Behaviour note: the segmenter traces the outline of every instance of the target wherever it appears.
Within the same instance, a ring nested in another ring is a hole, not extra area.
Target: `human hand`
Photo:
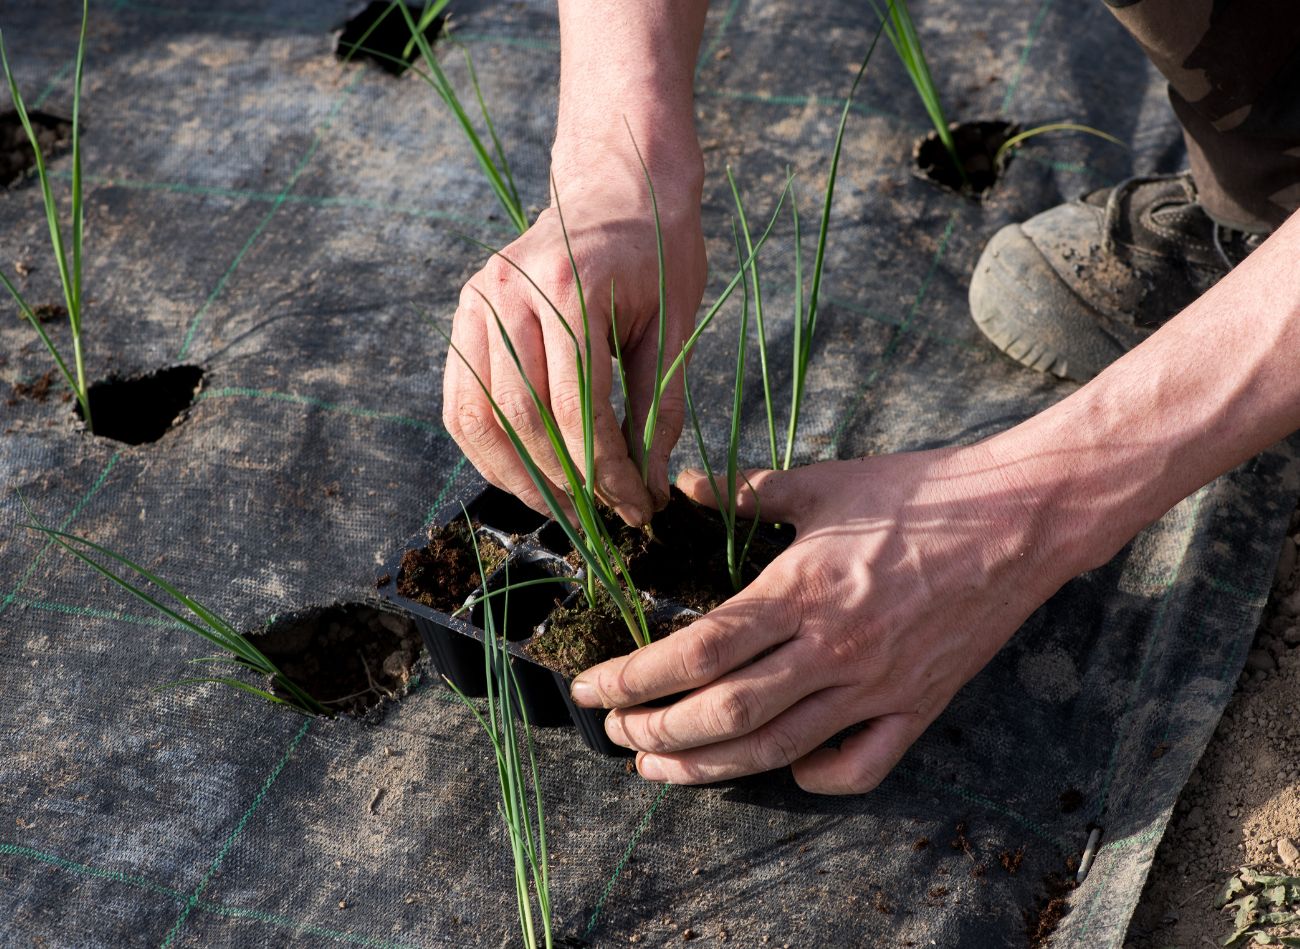
[[[581,344],[584,336],[579,296],[560,222],[561,209],[588,310],[592,351],[595,466],[598,496],[630,524],[641,524],[668,499],[667,458],[682,429],[684,407],[680,372],[662,397],[644,484],[641,478],[642,435],[656,382],[659,308],[658,257],[653,209],[642,166],[625,131],[621,143],[585,152],[580,166],[559,160],[554,187],[560,205],[546,209],[528,231],[490,260],[463,288],[451,336],[459,355],[450,351],[444,379],[444,425],[484,477],[543,513],[549,512],[470,369],[477,372],[559,498],[565,479],[540,417],[492,315],[495,309],[535,390],[553,414],[570,453],[582,466],[583,422],[575,348],[555,310]],[[664,248],[667,289],[665,367],[677,356],[692,330],[705,283],[707,266],[700,217],[699,176],[688,158],[682,175],[654,177]],[[611,407],[613,338],[616,327],[629,389],[627,418],[622,432]],[[616,311],[611,321],[611,287]]]
[[[797,539],[748,588],[687,628],[638,651],[584,671],[573,684],[577,704],[611,709],[605,729],[614,742],[637,751],[637,768],[648,779],[683,784],[711,782],[790,765],[798,785],[814,793],[862,793],[876,786],[964,683],[979,671],[1036,607],[1081,567],[1047,554],[1033,509],[1010,468],[982,446],[818,464],[786,472],[752,471],[738,499],[740,514],[753,517],[756,493],[762,518],[794,525]],[[715,504],[705,476],[685,471],[677,484],[696,501]],[[865,724],[837,748],[820,747],[839,730]],[[670,706],[650,708],[643,702],[692,689]]]

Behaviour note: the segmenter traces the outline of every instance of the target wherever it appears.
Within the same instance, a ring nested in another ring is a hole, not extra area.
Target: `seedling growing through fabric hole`
[[[737,352],[727,453],[725,496],[719,487],[709,460],[686,371],[682,373],[688,416],[703,466],[724,524],[728,572],[733,590],[738,593],[742,587],[742,568],[747,559],[759,522],[757,511],[741,546],[737,549],[737,499],[739,482],[743,475],[739,470],[738,461],[741,416],[743,407],[744,381],[749,325],[749,294],[747,286],[741,281],[744,291],[741,320],[738,333]],[[738,235],[733,228],[737,257],[743,272],[744,262]]]
[[[336,55],[346,63],[355,57],[372,59],[380,68],[393,75],[401,75],[414,60],[416,53],[414,40],[410,36],[407,26],[400,17],[392,16],[398,3],[387,0],[372,0],[362,10],[343,24],[336,48]],[[418,20],[421,31],[431,43],[437,39],[445,21],[445,16],[431,4],[426,4]]]
[[[491,744],[496,766],[500,798],[498,809],[509,839],[513,861],[513,879],[523,944],[529,949],[553,947],[549,867],[543,800],[536,756],[526,708],[514,671],[505,636],[498,628],[493,610],[485,610],[483,645],[486,688],[486,715],[448,679],[444,679],[482,727]],[[502,607],[503,627],[508,626],[509,595],[505,596]],[[504,596],[510,589],[507,562]],[[542,933],[539,941],[536,924],[540,922]],[[479,574],[486,574],[480,557]]]
[[[6,274],[0,271],[0,281],[17,304],[22,315],[35,330],[53,359],[60,373],[77,398],[87,430],[94,432],[85,370],[82,335],[82,255],[84,224],[79,120],[89,0],[83,0],[82,17],[75,63],[71,140],[71,219],[66,240],[59,218],[58,207],[51,185],[52,177],[45,163],[39,140],[10,66],[2,32],[0,32],[0,59],[15,110],[35,154],[35,162],[53,251],[61,284],[73,348],[71,369],[58,347],[43,326],[41,318]]]
[[[1018,133],[1005,140],[998,148],[994,157],[994,166],[1000,171],[1015,149],[1028,139],[1043,134],[1059,132],[1080,132],[1104,139],[1123,148],[1127,148],[1124,142],[1110,133],[1082,124],[1071,122],[1055,122],[1041,125]]]
[[[189,677],[167,684],[164,688],[190,684],[213,683],[240,690],[277,705],[283,705],[303,714],[333,716],[333,711],[315,699],[288,677],[246,637],[229,622],[167,581],[121,554],[82,537],[44,525],[36,516],[25,499],[21,499],[32,523],[24,526],[41,533],[100,574],[164,615],[222,650],[223,655],[190,660],[198,664],[229,665],[265,676],[272,684],[273,692],[231,675],[217,675]],[[175,602],[176,606],[169,605],[115,571],[108,563],[116,563],[139,575]]]
[[[410,40],[401,58],[364,45],[365,34],[353,45],[355,52],[364,52],[373,58],[402,65],[431,87],[452,113],[456,123],[470,146],[485,178],[501,207],[520,235],[528,229],[528,221],[505,152],[486,104],[469,51],[463,44],[457,43],[444,23],[443,40],[459,47],[463,55],[475,97],[491,146],[487,146],[434,53],[427,35],[430,26],[437,17],[442,16],[449,0],[430,0],[417,20],[407,5],[399,0],[394,0],[388,11],[400,10],[410,35]],[[412,49],[418,52],[425,68],[421,69],[406,61]]]
[[[802,240],[797,198],[790,177],[787,182],[793,226],[794,270],[792,360],[792,380],[784,455],[779,460],[777,449],[777,425],[773,403],[768,360],[767,329],[763,308],[759,260],[749,227],[740,192],[729,166],[727,174],[748,258],[741,271],[748,271],[752,285],[771,467],[787,469],[791,467],[819,310],[821,285],[825,264],[832,204],[847,123],[854,97],[866,71],[884,26],[877,31],[856,75],[842,108],[832,151],[823,200],[809,294],[805,302]]]
[[[961,191],[970,190],[970,181],[955,142],[906,0],[888,0],[887,10],[882,12],[875,0],[869,0],[889,40],[921,99],[924,107],[937,134],[949,156],[961,182]]]

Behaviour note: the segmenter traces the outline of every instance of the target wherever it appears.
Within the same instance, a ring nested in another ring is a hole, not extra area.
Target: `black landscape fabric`
[[[0,943],[63,946],[499,946],[519,939],[489,748],[468,713],[430,675],[365,719],[309,720],[212,685],[156,691],[209,649],[23,527],[19,491],[43,518],[131,555],[251,630],[275,616],[336,603],[374,604],[377,566],[475,479],[438,421],[444,344],[424,319],[446,322],[482,255],[462,235],[504,244],[511,234],[445,109],[419,80],[334,58],[335,29],[357,8],[331,0],[93,2],[84,101],[89,369],[96,379],[187,363],[205,371],[197,403],[158,441],[130,446],[80,433],[59,388],[0,404],[0,684]],[[1293,450],[1284,444],[1194,494],[1103,567],[1063,588],[959,696],[874,794],[847,799],[808,797],[780,772],[713,788],[656,787],[584,748],[570,728],[540,732],[558,932],[597,946],[705,941],[796,946],[1025,946],[1049,896],[1065,900],[1053,946],[1119,946],[1177,793],[1206,744],[1241,668],[1297,491]],[[927,2],[915,10],[942,94],[956,118],[1087,122],[1133,143],[1131,152],[1078,135],[1042,138],[1025,148],[981,205],[912,177],[910,152],[926,118],[892,52],[882,45],[850,121],[799,458],[813,460],[971,441],[1009,426],[1072,390],[1014,365],[985,344],[966,314],[966,283],[981,246],[997,227],[1133,173],[1178,169],[1184,152],[1159,79],[1101,4]],[[722,169],[731,162],[757,216],[773,205],[788,165],[796,171],[805,219],[813,222],[839,106],[873,32],[865,3],[714,0],[698,72],[697,115],[709,173],[704,203],[714,294],[728,276],[730,199]],[[549,0],[454,2],[453,26],[470,49],[527,203],[544,203],[558,63],[556,14]],[[79,3],[4,0],[0,24],[28,104],[67,117]],[[0,264],[41,304],[59,298],[37,189],[30,179],[0,193]],[[701,343],[692,378],[712,445],[721,444],[738,309],[731,307]],[[765,258],[778,368],[789,361],[790,230],[783,219]],[[35,383],[51,365],[31,330],[8,310],[0,323],[0,380]],[[1093,825],[1105,828],[1095,867],[1079,889],[1062,889]],[[764,448],[756,399],[746,415],[746,461],[760,463]],[[461,57],[442,53],[453,84],[469,90]],[[52,164],[63,188],[71,170],[66,154]]]

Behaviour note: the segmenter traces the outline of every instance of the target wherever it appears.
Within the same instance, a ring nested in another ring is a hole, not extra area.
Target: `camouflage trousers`
[[[1200,203],[1213,218],[1226,226],[1253,232],[1270,231],[1300,206],[1300,0],[1105,0],[1113,13],[1136,39],[1169,82],[1169,97],[1184,131]]]

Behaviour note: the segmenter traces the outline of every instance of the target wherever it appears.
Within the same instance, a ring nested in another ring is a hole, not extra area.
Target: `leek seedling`
[[[1087,125],[1070,122],[1057,122],[1045,124],[1020,132],[1004,141],[999,147],[994,156],[994,167],[1000,169],[1011,151],[1028,139],[1044,133],[1075,131],[1092,135],[1126,148],[1125,143],[1114,135]]]
[[[483,297],[546,430],[548,441],[564,473],[565,495],[576,516],[576,521],[570,517],[500,406],[479,374],[443,330],[438,330],[478,383],[529,476],[586,567],[586,581],[583,588],[590,606],[595,606],[597,584],[607,593],[638,647],[646,645],[651,637],[639,596],[602,513],[596,495],[593,389],[594,383],[590,319],[581,278],[574,258],[557,193],[556,209],[578,298],[583,336],[581,342],[557,307],[531,277],[508,257],[499,255],[537,290],[568,337],[573,347],[583,432],[583,456],[581,469],[571,454],[550,408],[541,398],[527,376],[513,344],[491,301]]]
[[[9,63],[2,33],[0,33],[0,58],[14,107],[33,150],[52,247],[63,292],[73,347],[73,370],[42,325],[41,320],[8,276],[0,271],[0,281],[19,307],[22,315],[33,327],[54,360],[59,371],[77,398],[87,430],[94,432],[85,368],[82,335],[82,254],[84,225],[79,118],[89,0],[83,0],[82,18],[75,62],[71,142],[71,218],[68,238],[64,236],[48,170],[35,132]]]
[[[948,154],[960,178],[963,192],[971,186],[963,164],[959,155],[918,35],[905,0],[888,0],[887,10],[883,12],[874,0],[870,0],[873,9],[881,21],[882,27],[920,97],[937,135]]]
[[[851,86],[842,108],[832,151],[823,200],[809,296],[805,306],[802,243],[797,198],[793,192],[792,179],[787,179],[786,191],[789,195],[793,223],[794,263],[794,304],[792,350],[793,368],[789,414],[783,459],[777,456],[777,425],[773,403],[767,355],[767,329],[764,317],[757,250],[752,238],[738,187],[729,166],[727,175],[748,257],[740,272],[748,271],[752,286],[771,463],[771,467],[787,469],[791,466],[819,309],[821,281],[824,270],[832,204],[844,137],[854,96],[864,76],[884,27],[884,23],[876,33]],[[780,209],[779,201],[773,221]]]
[[[530,725],[520,689],[515,677],[503,630],[498,631],[493,610],[484,610],[485,624],[483,639],[485,678],[487,683],[486,716],[448,679],[444,679],[478,721],[491,743],[496,765],[500,797],[499,811],[510,842],[517,907],[524,945],[528,949],[551,948],[553,944],[548,859],[543,802]],[[530,886],[536,893],[537,912],[542,930],[539,942]],[[502,609],[503,625],[508,623],[509,595],[505,597]],[[481,575],[484,568],[475,542],[475,552]],[[509,593],[508,562],[504,592]]]
[[[280,695],[233,676],[218,675],[189,677],[168,684],[172,686],[203,683],[216,683],[248,693],[274,704],[284,705],[303,714],[332,716],[333,712],[282,673],[277,666],[230,623],[162,578],[117,552],[79,536],[46,526],[39,521],[23,500],[33,523],[26,526],[41,533],[99,573],[167,617],[221,649],[226,655],[192,660],[199,663],[227,663],[269,678]],[[170,606],[116,572],[94,554],[128,568],[170,597],[178,606]]]
[[[695,437],[700,457],[726,531],[725,545],[729,576],[734,592],[740,592],[742,585],[742,568],[747,558],[759,521],[756,512],[742,546],[737,550],[737,511],[738,483],[741,476],[738,460],[749,320],[749,292],[745,288],[738,338],[732,408],[728,442],[725,498],[719,487],[709,460],[693,398],[691,396],[687,374],[683,370],[683,382],[689,420]],[[743,273],[744,259],[740,246],[738,234],[734,234],[737,256]]]
[[[450,0],[428,0],[418,20],[402,0],[393,0],[389,7],[351,47],[352,52],[362,51],[377,58],[401,64],[430,86],[449,109],[470,146],[481,169],[498,202],[520,235],[528,229],[528,221],[505,152],[486,105],[469,50],[453,40],[444,27],[444,36],[462,51],[479,110],[492,147],[486,145],[437,59],[425,34],[428,27],[445,9]],[[368,35],[395,9],[400,10],[412,35],[401,58],[363,46]],[[418,51],[424,70],[408,64],[407,58],[413,50]]]

